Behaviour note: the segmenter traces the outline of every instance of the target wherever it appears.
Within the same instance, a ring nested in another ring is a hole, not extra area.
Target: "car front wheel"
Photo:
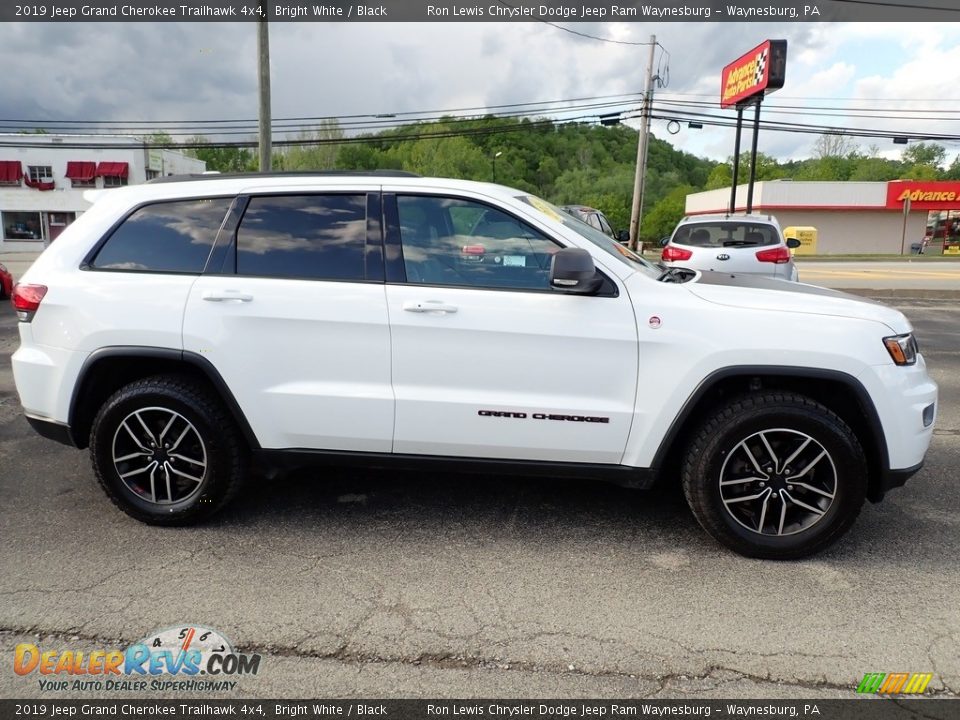
[[[244,479],[243,445],[232,419],[217,398],[203,385],[190,378],[175,376],[155,376],[130,383],[113,394],[102,407],[94,420],[90,444],[94,472],[100,484],[113,502],[127,514],[143,522],[160,525],[183,525],[199,521],[218,511],[233,497]]]
[[[696,520],[718,541],[744,556],[775,559],[794,559],[817,553],[835,542],[854,523],[865,498],[867,481],[865,456],[856,435],[842,419],[826,407],[800,394],[772,392],[741,397],[720,408],[701,426],[687,449],[682,472],[683,489]]]

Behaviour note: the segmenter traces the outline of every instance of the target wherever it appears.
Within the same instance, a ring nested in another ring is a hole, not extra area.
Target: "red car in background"
[[[10,298],[13,286],[13,279],[11,274],[4,265],[0,262],[0,299]]]

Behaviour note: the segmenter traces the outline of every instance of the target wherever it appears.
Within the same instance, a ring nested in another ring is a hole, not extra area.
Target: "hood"
[[[697,278],[685,284],[691,293],[706,301],[726,306],[862,319],[883,323],[897,334],[908,332],[912,329],[906,317],[899,311],[876,301],[840,291],[802,283],[748,274],[734,274],[719,272],[701,272]]]

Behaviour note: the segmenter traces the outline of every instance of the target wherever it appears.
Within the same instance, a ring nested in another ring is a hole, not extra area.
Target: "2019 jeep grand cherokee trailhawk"
[[[906,318],[896,310],[834,291],[769,279],[657,267],[536,197],[491,184],[387,174],[308,175],[219,176],[120,188],[105,193],[29,269],[13,293],[22,344],[12,359],[16,384],[27,418],[39,433],[91,451],[95,476],[113,502],[139,521],[167,525],[195,522],[222,508],[240,486],[252,461],[288,464],[347,458],[354,462],[422,464],[600,478],[636,487],[679,480],[697,521],[716,539],[745,556],[791,559],[820,551],[851,527],[866,497],[875,501],[919,469],[931,439],[937,395]]]

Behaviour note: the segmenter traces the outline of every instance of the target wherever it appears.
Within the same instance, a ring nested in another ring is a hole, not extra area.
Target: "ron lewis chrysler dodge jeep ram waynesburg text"
[[[696,520],[717,540],[744,555],[772,558],[796,558],[828,547],[852,525],[865,499],[876,501],[919,469],[931,439],[938,397],[907,319],[895,309],[830,290],[775,279],[656,266],[536,196],[490,184],[385,173],[211,176],[108,190],[40,256],[13,291],[21,342],[12,360],[16,384],[28,420],[39,433],[91,451],[94,473],[108,496],[124,512],[147,523],[170,525],[199,521],[223,507],[237,491],[254,461],[274,466],[339,461],[593,477],[643,489],[655,481],[680,482]]]

